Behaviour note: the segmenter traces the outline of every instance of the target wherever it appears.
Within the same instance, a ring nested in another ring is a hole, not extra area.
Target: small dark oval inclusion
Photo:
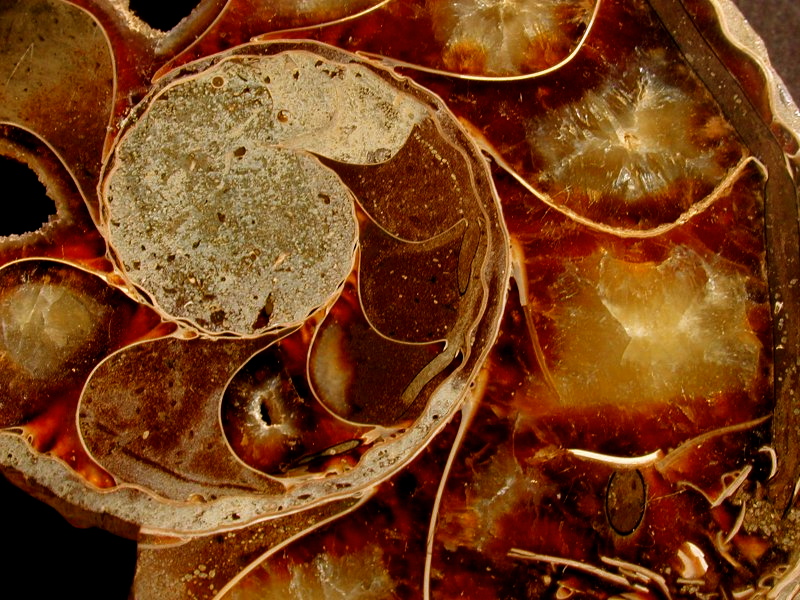
[[[610,525],[619,535],[629,535],[634,532],[642,521],[646,505],[646,485],[642,476],[638,470],[620,470],[613,473],[610,477],[606,492],[606,500],[605,504],[606,514]]]

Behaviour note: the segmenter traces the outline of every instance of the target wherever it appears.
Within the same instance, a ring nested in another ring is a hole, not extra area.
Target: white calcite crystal
[[[676,247],[662,263],[631,263],[604,253],[595,256],[580,271],[565,272],[558,285],[563,303],[558,310],[558,359],[553,368],[554,380],[563,401],[571,403],[623,403],[666,401],[676,397],[698,397],[746,387],[756,373],[761,345],[748,323],[748,300],[744,276],[717,258],[705,258],[688,248]]]

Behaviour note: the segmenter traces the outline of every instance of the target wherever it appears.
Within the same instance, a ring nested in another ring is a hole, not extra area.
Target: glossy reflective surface
[[[56,208],[42,228],[1,239],[0,300],[4,472],[81,524],[99,524],[140,544],[134,595],[141,598],[362,597],[470,597],[791,598],[798,584],[796,485],[800,471],[796,391],[798,255],[795,118],[732,8],[698,1],[311,3],[205,2],[169,32],[154,31],[123,9],[103,3],[32,0],[6,3],[0,15],[12,41],[0,57],[5,76],[1,154],[37,174]]]

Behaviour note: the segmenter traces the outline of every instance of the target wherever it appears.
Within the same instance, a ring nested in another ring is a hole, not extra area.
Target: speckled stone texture
[[[128,598],[134,571],[135,543],[96,529],[85,530],[73,528],[53,509],[29,496],[0,477],[0,527],[3,533],[5,551],[1,569],[8,581],[25,582],[28,598],[80,597],[85,599],[100,598],[111,600]],[[756,30],[765,41],[773,64],[796,100],[800,98],[800,5],[797,0],[734,0]],[[48,570],[43,572],[40,562],[31,558],[47,555]],[[42,546],[40,533],[46,533],[46,547]],[[87,564],[92,565],[89,574],[84,570]]]

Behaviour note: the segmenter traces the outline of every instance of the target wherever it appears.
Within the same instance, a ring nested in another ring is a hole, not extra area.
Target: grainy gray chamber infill
[[[132,126],[118,147],[106,190],[109,232],[114,249],[131,281],[151,295],[157,306],[171,317],[185,319],[208,331],[253,334],[265,328],[298,322],[333,296],[352,268],[357,233],[352,194],[335,174],[317,160],[315,154],[350,163],[367,164],[390,158],[403,146],[414,125],[424,117],[424,108],[360,65],[339,65],[305,52],[286,52],[270,57],[240,57],[221,62],[198,75],[171,84],[154,97],[138,122]]]

